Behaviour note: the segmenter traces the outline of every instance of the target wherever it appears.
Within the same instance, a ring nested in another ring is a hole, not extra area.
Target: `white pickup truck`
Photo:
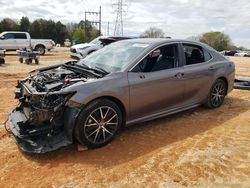
[[[49,39],[31,39],[29,33],[25,32],[21,32],[7,31],[9,32],[4,32],[0,34],[0,48],[4,49],[7,51],[17,50],[23,48],[32,49],[36,51],[39,51],[41,55],[44,55],[46,51],[46,48],[49,52],[52,49],[55,44],[53,40]]]

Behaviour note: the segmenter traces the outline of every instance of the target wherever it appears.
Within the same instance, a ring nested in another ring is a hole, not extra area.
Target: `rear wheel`
[[[39,64],[39,59],[36,58],[35,60],[35,64]]]
[[[105,99],[100,99],[91,103],[83,109],[79,116],[78,121],[76,125],[75,132],[77,140],[82,144],[86,145],[89,148],[97,148],[106,145],[111,142],[117,133],[120,129],[122,124],[122,115],[121,111],[117,105],[112,101]]]
[[[213,85],[210,91],[210,93],[205,104],[207,107],[212,108],[216,108],[220,107],[223,103],[227,92],[227,85],[225,81],[221,79],[217,79]]]
[[[25,62],[27,64],[32,64],[32,59],[26,59]]]
[[[39,45],[35,47],[35,51],[37,51],[41,54],[39,55],[44,55],[45,53],[45,47],[41,45]]]

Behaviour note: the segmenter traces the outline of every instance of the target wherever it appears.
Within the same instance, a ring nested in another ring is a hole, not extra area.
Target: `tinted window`
[[[161,47],[153,51],[145,58],[134,68],[133,72],[152,72],[159,71],[167,69],[175,68],[178,66],[178,62],[177,45],[167,45],[162,47]]]
[[[205,62],[205,59],[203,49],[201,46],[188,44],[183,44],[183,48],[185,55],[186,61],[186,65],[189,65],[201,63]]]
[[[210,61],[208,60],[212,59],[212,57],[210,53],[205,50],[204,51],[204,56],[205,62]]]
[[[16,39],[27,39],[26,34],[24,33],[14,33],[15,40]]]
[[[3,35],[5,39],[15,39],[15,37],[13,33],[8,33]]]

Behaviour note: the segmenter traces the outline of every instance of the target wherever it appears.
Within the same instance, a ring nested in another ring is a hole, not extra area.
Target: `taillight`
[[[54,46],[55,45],[54,41],[51,40],[49,41],[50,45]]]

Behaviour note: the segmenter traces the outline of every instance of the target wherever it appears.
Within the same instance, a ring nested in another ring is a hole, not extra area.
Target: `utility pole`
[[[108,22],[108,27],[107,32],[107,36],[109,36],[109,30],[110,22]]]
[[[114,34],[116,36],[123,36],[123,12],[124,12],[123,8],[125,5],[123,4],[123,0],[118,0],[118,3],[113,5],[117,6],[116,11],[117,15],[116,16],[116,20]]]
[[[101,25],[102,19],[101,21],[102,10],[101,5],[99,11],[100,12],[95,12],[85,11],[85,29],[84,27],[85,31],[85,40],[87,37],[87,21],[92,25],[98,25],[99,27],[99,36],[101,36]],[[90,19],[92,20],[88,20],[87,16],[91,16],[89,15],[95,15],[93,16],[98,17],[99,21],[94,20]]]

